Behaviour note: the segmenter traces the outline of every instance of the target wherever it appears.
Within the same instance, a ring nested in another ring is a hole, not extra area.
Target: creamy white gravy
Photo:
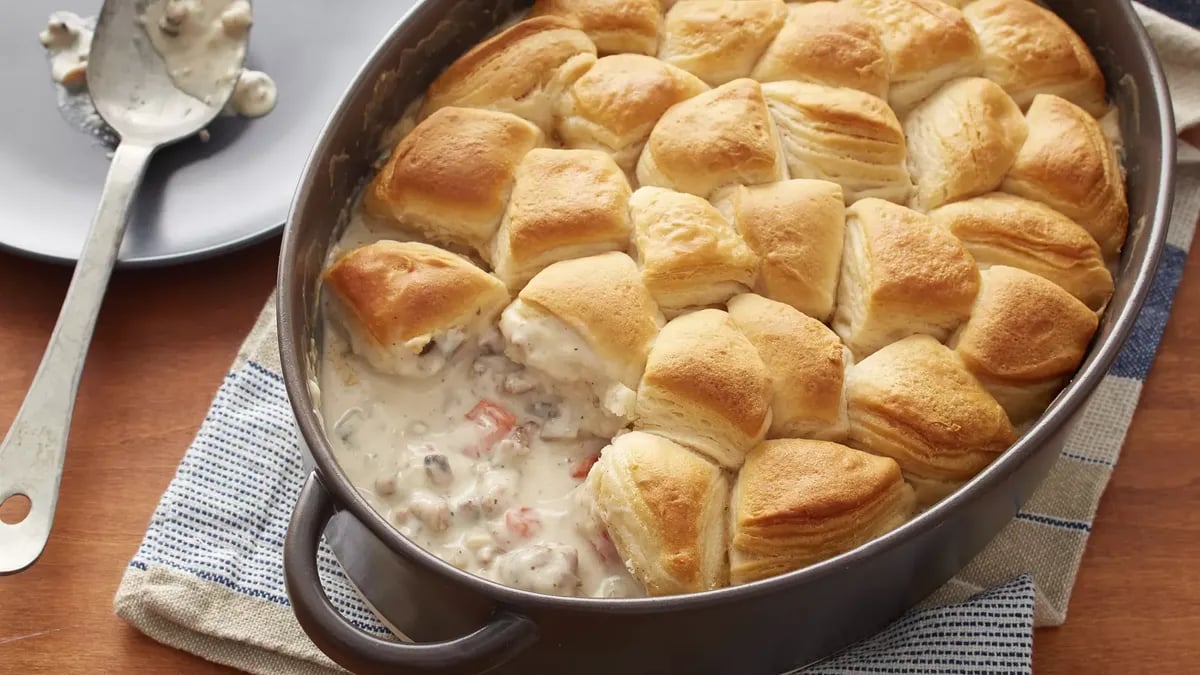
[[[277,99],[277,89],[273,80],[265,72],[247,69],[242,71],[235,86],[229,105],[236,114],[246,117],[260,117],[269,113],[274,109]]]
[[[109,156],[119,141],[118,135],[104,121],[96,110],[87,89],[87,74],[88,62],[95,24],[95,17],[82,17],[70,11],[59,11],[51,14],[44,29],[38,37],[45,49],[51,77],[55,85],[58,109],[68,124],[89,135]]]
[[[87,66],[93,35],[93,22],[68,11],[59,11],[51,14],[46,27],[39,35],[39,40],[46,49],[50,60],[51,76],[54,81],[68,88],[75,89],[85,87]]]
[[[417,544],[463,570],[511,586],[548,594],[625,598],[641,594],[595,516],[582,482],[608,438],[593,436],[582,430],[595,424],[596,406],[590,391],[558,385],[504,357],[504,340],[495,328],[482,338],[466,338],[449,354],[431,354],[442,368],[433,375],[406,377],[382,372],[352,350],[352,337],[338,320],[333,299],[325,298],[325,342],[320,365],[320,408],[338,463],[372,506]],[[330,256],[384,238],[395,238],[394,230],[365,219],[356,206],[355,216]]]
[[[234,113],[247,117],[262,117],[274,108],[277,97],[275,84],[264,72],[242,69],[248,34],[254,20],[248,0],[157,0],[148,4],[140,17],[141,23],[154,48],[162,57],[172,80],[179,89],[207,103],[215,84],[235,84],[229,107]]]

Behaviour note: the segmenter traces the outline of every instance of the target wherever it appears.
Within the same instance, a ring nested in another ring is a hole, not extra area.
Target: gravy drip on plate
[[[459,568],[506,585],[542,593],[573,596],[628,597],[642,594],[592,512],[582,481],[607,440],[580,432],[581,416],[595,414],[592,399],[558,387],[503,356],[503,339],[495,329],[479,340],[464,339],[450,354],[439,372],[422,378],[381,374],[353,352],[347,335],[338,323],[327,319],[320,373],[320,408],[338,463],[370,504],[415,543]],[[361,216],[354,218],[332,255],[381,238],[379,232]],[[325,317],[337,314],[327,297]]]
[[[87,89],[87,72],[90,49],[96,21],[95,17],[82,17],[70,11],[56,11],[49,16],[46,27],[39,35],[39,40],[45,49],[56,96],[58,109],[69,125],[88,135],[110,156],[119,141],[118,135],[104,121],[96,110]]]
[[[76,89],[85,86],[88,60],[93,34],[93,22],[68,11],[59,11],[51,14],[46,27],[39,36],[40,41],[47,51],[50,61],[52,79],[65,87]]]

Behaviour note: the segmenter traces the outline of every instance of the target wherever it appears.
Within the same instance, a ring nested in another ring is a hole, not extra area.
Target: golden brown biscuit
[[[848,0],[879,25],[882,41],[888,53],[891,82],[888,99],[898,116],[903,117],[918,103],[938,89],[944,83],[955,78],[982,74],[983,66],[978,38],[961,11],[937,0]]]
[[[552,376],[565,381],[584,379],[601,374],[634,390],[638,386],[651,346],[664,320],[642,282],[635,263],[624,253],[612,252],[552,264],[537,274],[521,291],[516,302],[503,313],[500,328],[509,342],[510,352],[516,347],[518,361],[542,369]],[[580,341],[586,344],[587,350],[572,349]]]
[[[983,54],[984,76],[1002,86],[1024,111],[1037,94],[1053,94],[1069,100],[1098,118],[1109,108],[1105,98],[1105,80],[1086,44],[1064,21],[1050,11],[1028,0],[979,0],[966,6],[963,13],[978,35]]]
[[[935,226],[927,216],[889,202],[873,199],[858,202],[847,210],[847,234],[833,328],[860,359],[888,344],[913,334],[928,334],[942,341],[968,316],[978,290],[979,274],[975,263],[960,241],[944,230]]]
[[[1076,221],[1096,239],[1106,257],[1116,256],[1124,244],[1129,217],[1123,176],[1114,150],[1096,120],[1083,109],[1058,96],[1041,94],[1035,97],[1026,115],[1029,134],[1001,188],[1006,192],[1044,203]]]
[[[754,346],[768,371],[773,382],[772,423],[767,436],[771,438],[809,438],[841,441],[847,435],[847,424],[844,391],[844,372],[851,364],[850,354],[836,334],[819,321],[807,316],[787,305],[753,294],[741,294],[728,301],[729,315]]]
[[[757,61],[783,26],[788,10],[783,0],[688,0],[674,4],[666,14],[658,58],[692,73],[712,86],[718,86],[739,78],[748,77]]]
[[[792,80],[856,89],[886,100],[889,85],[888,58],[876,24],[857,9],[845,3],[821,1],[808,3],[789,3],[787,18],[781,30],[754,67],[750,77],[761,82]]]
[[[630,202],[638,260],[644,282],[663,311],[670,316],[689,309],[720,304],[733,295],[748,290],[755,278],[757,258],[728,221],[711,204],[697,196],[655,187],[643,187],[635,192]]]
[[[537,273],[553,262],[611,251],[624,251],[629,247],[631,232],[629,213],[630,188],[624,175],[609,155],[594,150],[533,149],[518,166],[508,209],[493,242],[491,258],[495,272],[510,289],[518,290]]]
[[[893,112],[883,100],[856,90],[789,81],[768,83],[762,87],[768,106],[778,127],[789,174],[793,178],[810,178],[832,181],[842,186],[847,204],[870,196],[902,203],[907,201],[912,185],[906,164],[905,138],[900,124]]]
[[[664,114],[652,131],[636,167],[639,185],[661,186],[706,197],[720,187],[735,184],[756,184],[784,180],[787,172],[779,148],[779,137],[763,96],[762,86],[750,79],[739,79],[675,105]]]
[[[653,434],[635,431],[618,436],[601,453],[600,459],[590,470],[586,485],[595,504],[595,508],[622,559],[651,597],[709,590],[728,585],[728,556],[727,513],[729,501],[729,479],[721,469],[698,455],[672,441]]]
[[[847,377],[848,412],[852,447],[895,459],[917,491],[918,505],[927,506],[941,499],[988,465],[1017,438],[1003,409],[975,379],[954,352],[927,335],[915,335],[884,347],[853,367]]]
[[[663,328],[650,353],[638,392],[635,429],[654,432],[708,456],[726,468],[735,469],[740,466],[747,451],[763,439],[771,421],[772,384],[766,368],[753,345],[737,328],[726,312],[706,308],[674,319]]]
[[[895,461],[829,442],[790,439],[765,441],[750,452],[736,480],[731,505],[730,582],[736,585],[783,574],[847,552],[903,524],[914,514],[916,498]]]
[[[1016,267],[1041,276],[1059,285],[1094,310],[1099,311],[1106,305],[1114,290],[1113,278],[1104,262],[1099,246],[1085,230],[1073,221],[1043,204],[1005,193],[996,192],[938,208],[929,214],[934,223],[947,229],[961,240],[982,269],[996,264]]]
[[[554,15],[574,20],[591,39],[601,54],[632,53],[652,55],[656,53],[662,20],[662,11],[658,0],[536,0],[529,16]]]
[[[384,240],[358,248],[340,256],[323,274],[324,283],[338,301],[337,314],[347,329],[352,349],[379,370],[406,376],[430,375],[440,370],[448,358],[465,340],[476,337],[490,325],[509,299],[507,291],[497,279],[463,258],[440,248],[419,242],[400,242]]]
[[[601,58],[596,65],[574,83],[561,102],[557,131],[564,144],[570,147],[602,149],[610,153],[625,172],[633,175],[638,158],[651,131],[667,109],[676,104],[708,90],[708,86],[693,75],[652,57],[634,54],[619,54]]]
[[[514,114],[535,124],[545,133],[552,133],[557,102],[574,81],[596,62],[596,47],[572,20],[554,16],[541,16],[522,21],[479,44],[448,67],[428,88],[420,116],[424,118],[446,106],[490,109]]]
[[[998,85],[986,79],[971,77],[949,82],[912,110],[904,121],[909,171],[916,186],[911,205],[916,209],[926,211],[950,202],[981,194],[997,188],[1012,165],[1027,135],[1025,120],[1015,103]]]
[[[759,258],[759,272],[753,287],[756,292],[789,305],[821,321],[827,321],[833,311],[845,233],[845,210],[841,186],[826,181],[799,179],[750,187],[740,186],[720,195],[715,205],[735,226],[750,248]]]
[[[543,137],[538,128],[516,116],[491,111],[444,107],[419,124],[397,144],[388,161],[367,187],[364,194],[364,209],[372,216],[393,221],[433,242],[460,250],[477,252],[486,259],[489,254],[488,243],[498,227],[508,200],[516,167],[527,152],[542,142]]]
[[[1013,423],[1018,424],[1038,416],[1046,408],[1081,362],[1098,326],[1097,315],[1083,303],[1049,280],[1017,268],[995,265],[982,273],[981,289],[971,316],[952,343],[967,368],[1004,408]]]

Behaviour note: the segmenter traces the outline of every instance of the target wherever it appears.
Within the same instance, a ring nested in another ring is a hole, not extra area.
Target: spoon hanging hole
[[[32,504],[30,500],[26,495],[17,493],[10,496],[0,504],[0,522],[10,525],[17,525],[24,521],[31,509]]]

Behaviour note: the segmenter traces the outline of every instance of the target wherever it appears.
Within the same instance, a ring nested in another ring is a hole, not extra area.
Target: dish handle
[[[535,641],[538,631],[535,623],[527,617],[504,609],[496,611],[486,625],[465,636],[440,642],[418,644],[385,640],[361,631],[342,617],[326,595],[319,579],[316,559],[319,542],[326,525],[335,513],[334,501],[315,473],[311,472],[302,489],[290,522],[284,546],[284,564],[286,589],[299,624],[316,646],[337,663],[355,673],[393,672],[483,672],[506,662]]]

